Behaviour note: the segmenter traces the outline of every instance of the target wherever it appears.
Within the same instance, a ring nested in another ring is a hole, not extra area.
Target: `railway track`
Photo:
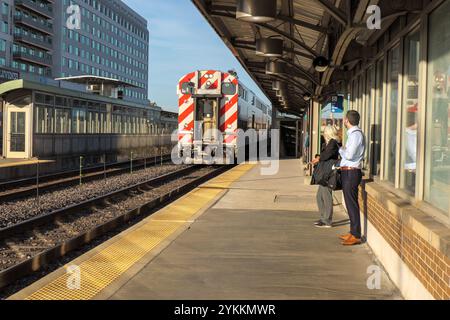
[[[0,183],[0,203],[17,200],[18,199],[36,195],[58,189],[72,186],[80,184],[80,170],[72,170],[70,171],[43,176],[38,179],[35,177]],[[109,177],[118,175],[129,172],[132,170],[136,171],[148,167],[158,165],[162,163],[166,163],[171,160],[171,155],[162,158],[136,159],[131,167],[131,161],[108,164],[105,166],[98,166],[86,168],[82,172],[81,182],[84,183],[102,179]]]
[[[133,219],[148,216],[158,208],[165,205],[203,183],[225,171],[229,167],[214,167],[190,166],[105,195],[33,218],[0,230],[0,289],[4,288],[23,278],[43,269],[47,266],[70,253],[87,245],[94,240],[124,225]]]

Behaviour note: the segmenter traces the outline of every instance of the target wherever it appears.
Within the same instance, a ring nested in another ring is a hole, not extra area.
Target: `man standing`
[[[347,209],[350,220],[351,228],[350,233],[340,237],[343,241],[342,245],[349,246],[361,244],[361,235],[360,208],[358,199],[359,191],[359,186],[362,180],[362,162],[364,158],[365,150],[365,138],[363,133],[359,127],[360,121],[360,114],[356,111],[351,110],[347,114],[344,120],[344,124],[348,130],[347,134],[348,136],[346,146],[341,148],[339,152],[342,158],[341,165],[342,188]]]

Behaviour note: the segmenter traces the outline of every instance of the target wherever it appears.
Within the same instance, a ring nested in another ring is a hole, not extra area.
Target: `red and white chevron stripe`
[[[199,81],[198,88],[203,91],[206,90],[218,90],[221,83],[220,82],[221,76],[221,72],[210,70],[208,71],[200,71],[199,74]]]
[[[222,73],[222,83],[232,83],[236,85],[236,93],[233,95],[224,95],[223,99],[221,99],[220,112],[220,130],[224,133],[224,144],[228,145],[236,143],[237,138],[236,135],[238,127],[238,102],[239,98],[238,89],[238,83],[237,79],[233,76],[227,73]]]
[[[184,94],[181,90],[182,84],[188,82],[196,82],[196,71],[187,75],[181,79],[178,86],[179,102],[179,116],[178,121],[179,125],[178,130],[178,139],[181,144],[188,144],[192,143],[193,136],[194,122],[194,117],[195,101],[191,94]]]

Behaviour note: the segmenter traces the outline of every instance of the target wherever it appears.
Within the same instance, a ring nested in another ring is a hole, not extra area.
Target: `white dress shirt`
[[[365,139],[364,135],[359,127],[355,126],[348,130],[347,135],[348,137],[346,145],[339,150],[339,153],[342,159],[341,162],[341,167],[348,167],[362,169],[362,163],[364,159],[365,149]]]

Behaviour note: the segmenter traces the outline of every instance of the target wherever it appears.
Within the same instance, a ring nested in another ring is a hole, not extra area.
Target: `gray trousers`
[[[332,225],[333,213],[333,198],[332,189],[323,186],[319,186],[319,189],[317,193],[317,202],[322,222],[328,225]]]

